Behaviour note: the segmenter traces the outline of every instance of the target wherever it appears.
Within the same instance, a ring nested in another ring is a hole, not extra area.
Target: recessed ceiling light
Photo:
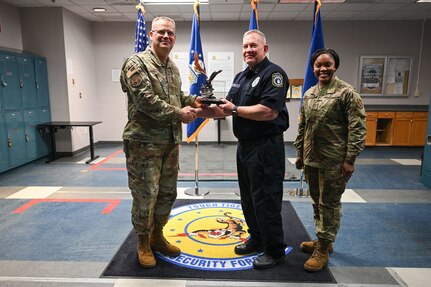
[[[431,3],[431,0],[417,0],[416,3]]]
[[[93,8],[93,11],[96,12],[106,12],[106,8]]]

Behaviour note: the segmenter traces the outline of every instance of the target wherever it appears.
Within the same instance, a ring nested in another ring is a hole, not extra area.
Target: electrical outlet
[[[420,95],[420,91],[418,90],[416,90],[415,95],[415,97],[419,97]]]

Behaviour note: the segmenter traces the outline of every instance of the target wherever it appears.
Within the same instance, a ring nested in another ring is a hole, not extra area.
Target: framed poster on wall
[[[287,98],[294,99],[301,99],[302,95],[302,90],[304,82],[304,79],[289,79],[289,82],[290,86],[288,92]]]
[[[410,79],[411,72],[412,58],[408,57],[388,57],[387,62],[386,74],[385,81],[385,87],[384,91],[385,95],[408,95]]]
[[[360,56],[359,86],[360,84],[359,91],[360,93],[366,95],[383,95],[383,84],[385,72],[386,62],[386,57],[376,56]]]

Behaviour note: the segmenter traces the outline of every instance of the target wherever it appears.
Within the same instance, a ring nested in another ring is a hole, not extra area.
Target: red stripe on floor
[[[124,151],[122,150],[124,149],[120,149],[111,154],[106,157],[106,158],[95,164],[90,166],[89,169],[90,170],[99,170],[99,168],[98,167],[107,161],[111,159],[118,154]]]
[[[88,203],[88,202],[92,203],[97,202],[97,203],[104,202],[110,203],[100,212],[103,214],[108,214],[122,201],[119,199],[67,199],[51,198],[48,198],[44,199],[34,199],[30,201],[18,208],[13,211],[14,214],[22,213],[33,206],[34,205],[41,202],[71,202]]]

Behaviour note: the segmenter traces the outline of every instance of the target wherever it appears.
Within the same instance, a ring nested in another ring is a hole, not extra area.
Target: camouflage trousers
[[[177,195],[177,185],[179,158],[179,148],[178,144],[154,144],[135,141],[128,141],[124,140],[124,146],[128,175],[128,183],[133,198],[132,211],[132,223],[137,234],[140,235],[149,235],[155,229],[162,229],[168,221],[172,207]]]
[[[314,220],[316,233],[317,237],[328,242],[334,242],[340,226],[340,221],[342,213],[341,197],[345,190],[346,184],[347,183],[345,178],[341,177],[341,167],[332,169],[324,169],[307,166],[304,167],[304,176],[309,188],[314,214]]]

